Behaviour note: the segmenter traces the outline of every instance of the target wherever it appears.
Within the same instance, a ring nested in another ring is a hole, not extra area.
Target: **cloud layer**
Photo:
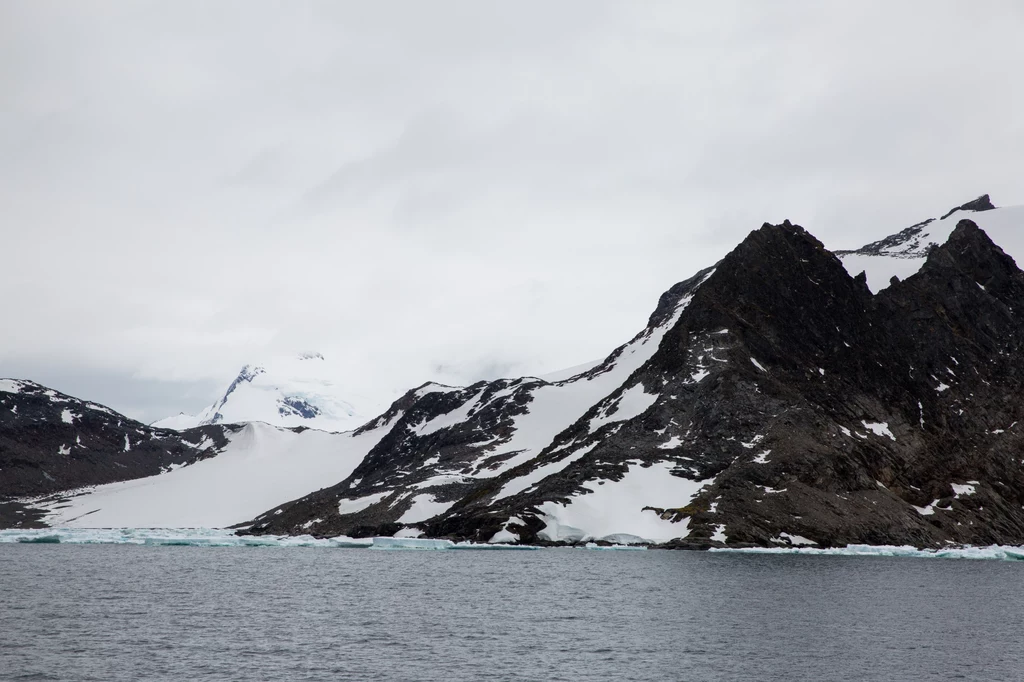
[[[385,397],[428,379],[463,382],[505,374],[540,373],[599,357],[640,329],[662,290],[718,259],[761,222],[792,218],[835,248],[862,244],[987,191],[998,204],[1024,203],[1019,180],[1024,150],[1024,94],[1017,71],[1024,62],[1024,12],[1016,2],[707,3],[586,1],[505,3],[37,2],[0,5],[0,209],[5,283],[0,373],[39,380],[150,419],[206,403],[241,364],[272,354],[317,348],[339,363],[354,392]]]

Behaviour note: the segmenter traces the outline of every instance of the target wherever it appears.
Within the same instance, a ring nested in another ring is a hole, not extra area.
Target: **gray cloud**
[[[1024,147],[1017,65],[1024,63],[1024,13],[1017,2],[708,3],[587,1],[549,3],[161,2],[40,2],[0,4],[0,207],[5,283],[0,373],[41,380],[149,419],[205,404],[240,365],[265,355],[317,347],[340,363],[355,393],[388,395],[429,378],[462,383],[500,373],[541,373],[599,357],[640,329],[662,290],[718,259],[763,221],[797,220],[833,247],[859,245],[987,191],[1000,205],[1024,202],[1018,182]]]

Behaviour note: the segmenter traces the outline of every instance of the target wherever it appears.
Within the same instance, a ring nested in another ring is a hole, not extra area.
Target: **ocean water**
[[[1024,680],[1024,563],[883,557],[705,553],[661,551],[615,552],[557,549],[528,552],[374,551],[328,547],[235,547],[0,543],[0,680],[439,680]]]

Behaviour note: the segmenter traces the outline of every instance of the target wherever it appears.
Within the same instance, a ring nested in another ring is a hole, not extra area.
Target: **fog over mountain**
[[[214,404],[244,365],[314,349],[332,361],[354,393],[384,403],[427,379],[450,384],[545,373],[601,357],[646,323],[650,302],[683,277],[717,261],[764,220],[807,224],[829,249],[850,249],[949,208],[949,202],[989,192],[1003,206],[1024,204],[1017,179],[1024,146],[1018,113],[1024,100],[1011,66],[1024,63],[1024,11],[1017,2],[789,3],[409,2],[381,5],[323,2],[60,3],[44,1],[0,4],[0,210],[4,249],[0,376],[20,377],[105,404],[145,423]]]

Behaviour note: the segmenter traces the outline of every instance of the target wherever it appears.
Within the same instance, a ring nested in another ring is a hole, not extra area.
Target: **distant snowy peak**
[[[865,271],[869,288],[875,293],[889,286],[893,276],[904,279],[918,272],[932,249],[946,242],[960,220],[970,218],[1010,255],[1024,258],[1024,207],[995,208],[989,196],[985,194],[971,201],[953,208],[939,218],[929,218],[889,236],[854,250],[840,250],[834,252],[841,260],[849,273],[854,276]]]
[[[181,414],[158,421],[155,426],[180,430],[200,425],[257,421],[284,427],[304,426],[327,431],[346,431],[360,426],[368,415],[375,414],[378,406],[359,397],[343,396],[344,389],[336,379],[338,373],[321,353],[305,352],[296,355],[273,358],[263,362],[245,365],[219,400],[195,415]]]

